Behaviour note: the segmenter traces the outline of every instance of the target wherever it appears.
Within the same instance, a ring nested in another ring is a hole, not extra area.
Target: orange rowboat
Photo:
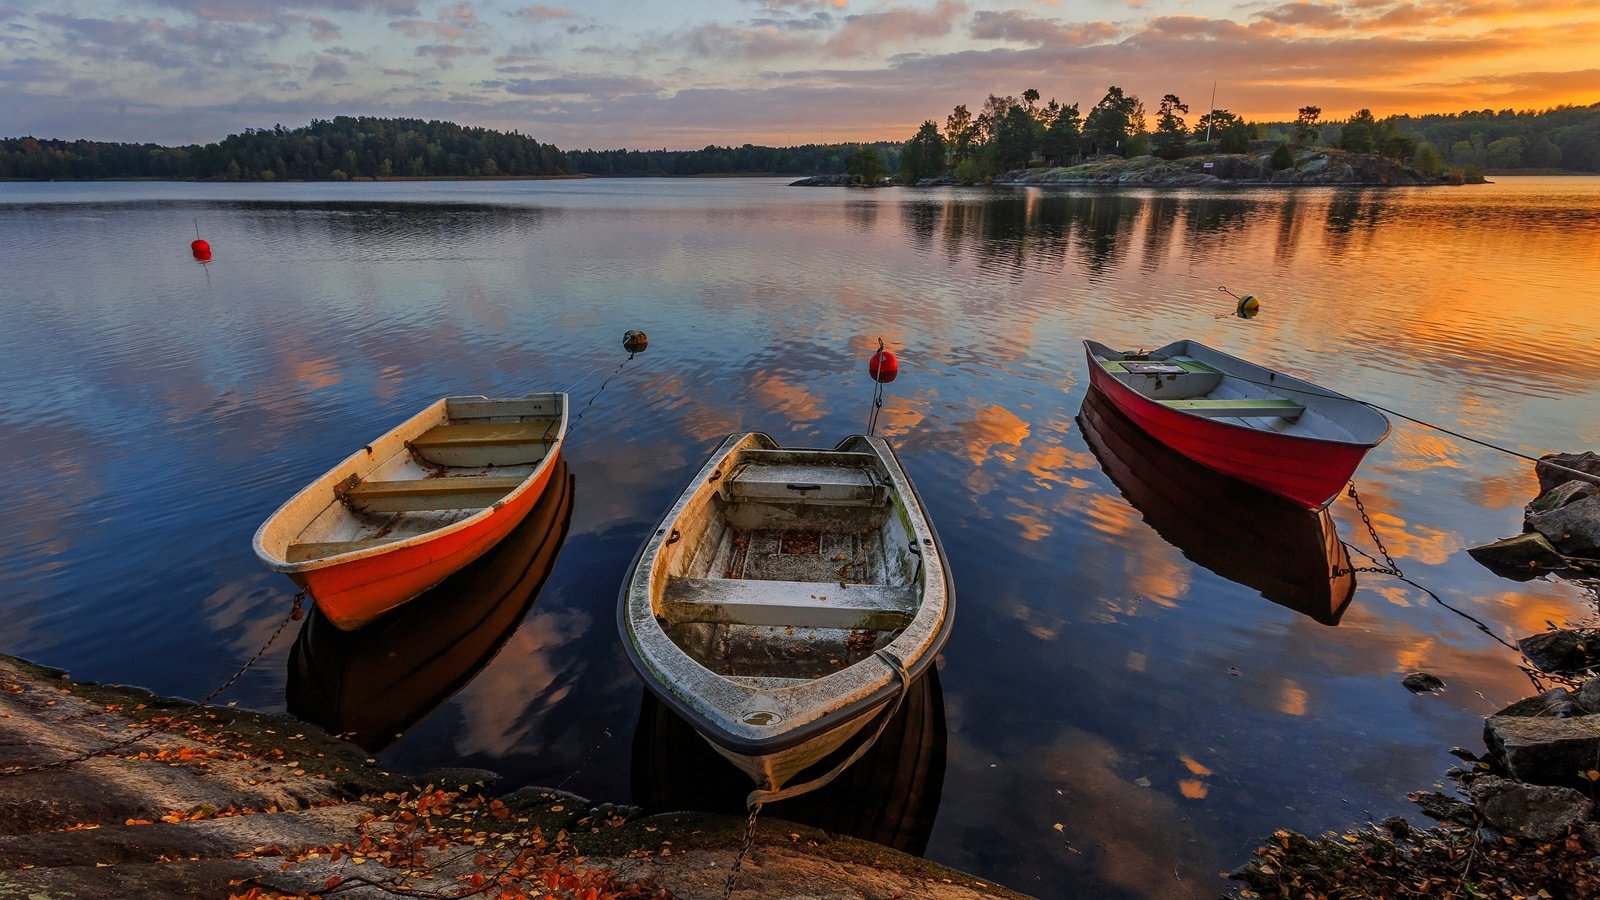
[[[308,591],[323,615],[339,629],[354,630],[408,601],[488,551],[527,515],[548,485],[567,430],[568,399],[565,393],[542,393],[519,398],[452,397],[441,399],[356,453],[296,494],[263,524],[254,537],[254,551],[269,568],[283,572]]]

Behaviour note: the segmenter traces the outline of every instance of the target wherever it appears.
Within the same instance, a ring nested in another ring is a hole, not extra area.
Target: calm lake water
[[[1033,894],[1117,897],[1213,896],[1261,838],[1280,827],[1317,832],[1413,809],[1404,793],[1442,782],[1450,745],[1481,748],[1482,717],[1530,688],[1505,640],[1594,614],[1591,599],[1570,583],[1499,580],[1463,550],[1515,532],[1536,487],[1530,464],[1400,422],[1356,476],[1369,513],[1401,568],[1494,634],[1392,578],[1364,573],[1343,616],[1282,605],[1193,561],[1253,547],[1250,509],[1178,498],[1155,530],[1122,491],[1146,506],[1206,480],[1177,466],[1163,488],[1142,488],[1138,446],[1113,483],[1077,418],[1086,397],[1082,339],[1133,349],[1188,337],[1479,437],[1537,453],[1600,446],[1600,179],[1505,178],[1481,187],[1374,190],[1098,191],[789,189],[782,180],[419,183],[374,185],[0,184],[0,451],[13,480],[0,516],[0,649],[97,679],[198,698],[233,671],[282,620],[294,586],[256,563],[249,544],[256,525],[307,481],[437,396],[568,388],[579,407],[620,361],[623,330],[644,329],[652,342],[599,396],[566,448],[574,485],[566,540],[526,617],[520,599],[466,651],[493,661],[418,692],[423,706],[459,689],[381,752],[389,767],[478,766],[602,799],[702,795],[659,783],[679,776],[659,710],[644,702],[615,628],[616,591],[635,550],[711,449],[730,431],[763,430],[785,442],[828,446],[865,427],[871,390],[864,362],[881,335],[903,361],[883,418],[946,544],[959,598],[954,633],[916,713],[920,786],[885,801],[883,783],[853,784],[834,806],[917,807],[907,847]],[[291,687],[291,633],[227,695],[245,707],[281,712]],[[1274,576],[1318,583],[1322,560],[1265,559]],[[1348,498],[1331,510],[1344,540],[1374,550]],[[1412,696],[1399,678],[1420,669],[1445,679],[1443,695]],[[1261,316],[1241,321],[1219,285],[1262,298]],[[196,218],[216,257],[203,267],[188,257]],[[373,665],[415,669],[404,648]]]

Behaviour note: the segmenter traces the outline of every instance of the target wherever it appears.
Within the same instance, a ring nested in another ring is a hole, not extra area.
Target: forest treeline
[[[1285,145],[1328,146],[1386,155],[1430,173],[1535,170],[1600,172],[1600,105],[1560,107],[1543,111],[1483,110],[1440,115],[1375,117],[1365,109],[1343,120],[1323,120],[1319,107],[1305,106],[1294,122],[1249,122],[1225,109],[1191,115],[1191,107],[1175,95],[1165,94],[1152,113],[1138,97],[1114,86],[1088,111],[1052,100],[1041,104],[1038,90],[1025,90],[1020,98],[990,96],[975,114],[959,105],[941,126],[930,119],[907,143],[818,144],[781,148],[750,145],[689,150],[586,150],[565,152],[521,134],[419,119],[340,116],[298,128],[248,129],[214,144],[181,146],[20,138],[0,139],[0,178],[213,178],[245,181],[318,180],[383,177],[604,175],[685,176],[716,174],[834,175],[897,171],[911,179],[948,174],[968,181],[1037,163],[1065,164],[1098,154],[1181,156],[1197,152],[1241,152],[1257,140]]]
[[[1293,164],[1292,147],[1319,145],[1384,156],[1431,174],[1479,175],[1486,169],[1600,172],[1600,103],[1585,107],[1564,106],[1542,111],[1489,110],[1418,116],[1401,115],[1378,119],[1366,108],[1343,120],[1324,120],[1319,106],[1303,106],[1294,122],[1252,122],[1225,109],[1203,111],[1190,120],[1191,106],[1174,94],[1164,94],[1152,112],[1139,97],[1112,85],[1098,102],[1085,111],[1076,103],[1042,102],[1038,89],[1025,90],[1020,97],[989,95],[975,113],[959,104],[941,124],[928,119],[904,146],[897,167],[904,182],[949,175],[966,184],[1029,166],[1069,165],[1094,156],[1151,154],[1168,159],[1203,153],[1243,153],[1257,140],[1278,144],[1272,164],[1279,169]]]
[[[573,174],[567,156],[557,148],[516,132],[504,132],[434,120],[340,116],[298,128],[248,129],[214,144],[164,147],[158,145],[10,138],[0,141],[0,177],[26,179],[140,177],[171,178],[221,178],[240,181],[321,180],[402,176],[420,177]]]
[[[595,150],[569,151],[567,155],[575,171],[596,176],[690,176],[712,174],[752,174],[823,175],[844,173],[849,157],[859,149],[856,144],[814,144],[780,148],[747,144],[737,147],[708,146],[702,149],[689,151],[653,150]],[[891,169],[898,167],[900,147],[896,142],[868,144]]]

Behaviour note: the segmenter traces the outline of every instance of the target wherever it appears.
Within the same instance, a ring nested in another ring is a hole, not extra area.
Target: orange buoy
[[[212,256],[212,251],[208,242],[202,239],[197,239],[191,242],[191,248],[193,256],[197,259],[208,259]]]
[[[879,383],[888,383],[894,381],[898,374],[898,361],[893,353],[884,349],[880,340],[880,349],[873,354],[868,363],[868,371],[873,380]]]

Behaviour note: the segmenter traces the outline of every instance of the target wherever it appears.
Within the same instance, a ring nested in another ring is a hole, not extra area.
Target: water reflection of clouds
[[[574,642],[595,625],[589,612],[573,609],[537,610],[503,646],[493,661],[451,702],[460,709],[461,722],[454,741],[457,752],[465,756],[481,754],[499,758],[514,753],[543,753],[549,736],[536,739],[543,726],[539,715],[555,706],[573,690],[574,682],[585,676],[589,664],[573,652]]]

